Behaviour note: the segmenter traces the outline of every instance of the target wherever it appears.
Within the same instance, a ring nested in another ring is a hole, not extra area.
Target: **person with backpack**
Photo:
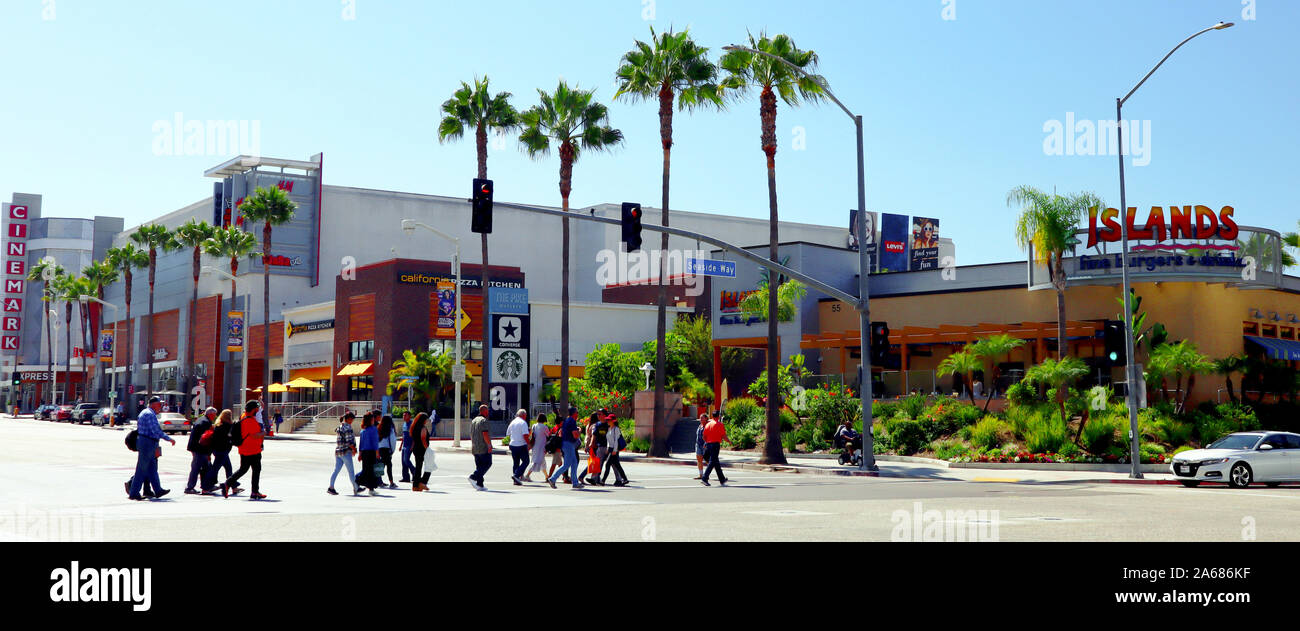
[[[563,451],[563,461],[562,468],[550,476],[547,480],[552,489],[556,488],[555,482],[563,475],[567,475],[572,482],[572,487],[575,491],[584,487],[581,481],[581,476],[578,470],[578,461],[577,450],[583,439],[583,435],[577,421],[578,408],[570,406],[569,414],[563,421],[560,428],[561,447]]]
[[[611,414],[608,418],[608,429],[606,433],[606,445],[607,453],[603,475],[600,483],[604,485],[611,472],[615,472],[615,481],[614,486],[619,487],[628,485],[628,479],[620,463],[619,454],[627,445],[615,417]]]
[[[550,434],[550,429],[546,423],[546,415],[541,413],[531,429],[531,467],[527,470],[522,479],[527,482],[531,482],[531,473],[540,472],[545,468],[545,456],[547,452],[547,445]]]
[[[240,469],[220,486],[223,496],[228,498],[230,488],[246,473],[251,469],[252,477],[250,500],[259,500],[268,497],[259,492],[263,441],[266,434],[265,429],[256,416],[261,404],[256,399],[246,402],[245,412],[239,423],[231,429],[231,443],[238,447],[240,458]]]
[[[150,484],[154,498],[161,498],[170,491],[162,488],[158,472],[158,457],[162,454],[158,443],[162,440],[166,440],[174,446],[176,441],[164,433],[158,423],[157,414],[163,402],[157,396],[149,398],[149,407],[140,413],[137,420],[136,441],[137,461],[136,470],[126,489],[129,499],[138,501],[145,499],[140,495],[142,486]]]
[[[192,495],[202,493],[196,488],[196,484],[202,484],[208,477],[207,473],[211,463],[211,447],[213,422],[216,418],[218,413],[214,407],[208,407],[203,415],[191,428],[187,448],[192,455],[192,460],[189,475],[184,493]],[[205,485],[203,490],[208,490]]]
[[[377,423],[373,412],[368,412],[363,415],[362,422],[362,430],[360,438],[360,452],[358,457],[361,463],[361,470],[357,477],[358,486],[367,487],[370,496],[377,496],[376,489],[381,481],[375,470],[378,462],[379,442]]]
[[[589,455],[589,475],[587,479],[590,484],[604,486],[601,477],[601,473],[607,453],[606,441],[609,426],[605,415],[596,413],[591,416],[589,426],[590,426],[588,447]]]
[[[411,430],[412,424],[411,413],[405,410],[402,415],[402,422],[399,430],[401,434],[401,454],[402,476],[398,483],[406,483],[411,482],[411,474],[414,469],[412,462],[412,453]]]
[[[337,436],[335,454],[336,460],[327,493],[331,495],[338,495],[334,487],[335,481],[341,469],[346,466],[348,473],[348,480],[353,482],[354,495],[360,495],[360,487],[356,484],[354,468],[351,460],[357,450],[355,436],[351,424],[355,418],[355,414],[349,411],[340,418],[340,424],[335,431]]]
[[[229,456],[231,448],[232,411],[228,409],[222,411],[214,423],[209,447],[212,455],[212,461],[209,467],[203,483],[204,494],[209,495],[214,494],[217,487],[216,477],[218,473],[224,468],[226,479],[230,478],[233,470]],[[230,489],[230,494],[236,494],[243,490],[233,484]]]
[[[546,476],[547,480],[554,474],[557,468],[561,468],[565,483],[569,482],[567,470],[564,466],[561,431],[564,420],[557,412],[553,426],[548,427],[548,437],[546,447],[547,453],[551,454],[551,464]]]
[[[426,453],[429,448],[429,437],[428,416],[421,411],[407,429],[410,439],[408,450],[414,458],[412,490],[416,492],[427,491],[430,473],[423,471]]]

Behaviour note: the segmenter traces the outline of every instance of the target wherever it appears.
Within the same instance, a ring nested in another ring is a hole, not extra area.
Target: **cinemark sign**
[[[4,286],[0,299],[3,304],[3,310],[0,314],[0,354],[17,354],[20,345],[22,325],[22,312],[27,270],[26,246],[28,235],[28,207],[24,205],[9,205],[7,215],[8,220],[4,248],[5,253],[3,278]]]

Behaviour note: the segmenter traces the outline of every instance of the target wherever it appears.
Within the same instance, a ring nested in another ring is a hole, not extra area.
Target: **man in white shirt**
[[[531,437],[527,420],[527,410],[520,409],[515,417],[507,427],[506,433],[509,438],[509,446],[512,458],[513,466],[511,479],[514,485],[519,486],[523,485],[521,479],[530,463],[530,457],[529,453]]]

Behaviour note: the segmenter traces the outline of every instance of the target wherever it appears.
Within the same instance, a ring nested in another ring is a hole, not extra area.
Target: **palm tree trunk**
[[[778,384],[779,380],[778,370],[780,351],[778,343],[778,299],[780,275],[770,270],[768,283],[767,398],[766,406],[767,418],[767,432],[764,453],[759,462],[763,464],[786,464],[781,441],[780,422],[778,410],[780,405]],[[763,148],[766,158],[770,216],[769,231],[769,258],[774,263],[778,261],[778,246],[779,242],[775,155],[777,150],[775,130],[776,108],[776,97],[770,88],[765,88],[760,98]]]
[[[151,395],[154,387],[152,378],[153,374],[154,323],[154,298],[156,263],[156,252],[154,248],[150,248],[149,257],[149,313],[148,332],[146,348],[147,376],[146,389],[146,395]]]
[[[1058,344],[1058,361],[1065,358],[1068,347],[1068,339],[1066,335],[1065,285],[1065,280],[1062,256],[1057,252],[1055,265],[1057,270],[1055,281],[1057,296]]]
[[[82,332],[83,368],[82,372],[83,378],[82,388],[86,400],[90,399],[90,393],[89,366],[87,354],[88,338],[87,334],[88,328],[88,324],[87,320],[89,311],[89,306],[83,302],[79,304],[79,314]]]
[[[262,371],[263,375],[261,397],[263,404],[269,403],[270,397],[269,387],[270,383],[269,360],[269,341],[270,337],[269,330],[269,267],[263,259],[264,279],[264,294],[263,363]],[[272,229],[269,219],[265,224],[263,230],[263,252],[268,255],[271,251]],[[269,418],[269,412],[264,412],[264,421]]]
[[[198,285],[201,268],[201,249],[197,246],[193,249],[192,296],[189,311],[187,330],[187,342],[186,349],[188,368],[185,378],[183,391],[188,395],[194,384],[196,368],[194,343],[195,337],[196,316]]]
[[[666,350],[667,316],[666,312],[667,294],[665,279],[664,255],[668,248],[668,233],[661,233],[658,280],[654,414],[651,432],[652,440],[651,455],[657,457],[668,457],[667,438],[671,430],[667,421],[664,400],[666,389]],[[672,106],[674,94],[670,84],[664,84],[659,93],[659,113],[663,162],[661,193],[661,225],[669,226],[669,207],[672,129]]]
[[[123,389],[124,411],[130,415],[135,413],[135,396],[128,397],[124,394],[133,387],[133,336],[131,301],[133,282],[132,275],[129,270],[125,274],[125,293],[124,297],[126,318],[125,327],[127,339],[125,349],[125,371],[126,379]]]
[[[67,369],[65,372],[65,384],[66,382],[64,403],[68,403],[69,394],[75,394],[72,392],[71,365],[72,352],[71,341],[71,319],[72,315],[71,308],[71,300],[65,303],[65,341],[66,345],[65,354]]]
[[[47,348],[47,356],[49,359],[47,372],[50,374],[50,405],[53,405],[54,401],[55,380],[53,371],[54,361],[54,357],[52,331],[52,325],[49,315],[49,302],[43,302],[42,310],[45,321]],[[43,291],[48,298],[48,284],[46,282]]]
[[[1232,378],[1232,373],[1228,372],[1225,377],[1226,385],[1230,400],[1233,404],[1237,403],[1237,398],[1235,393],[1234,386]]]
[[[567,414],[569,405],[569,369],[570,359],[569,342],[570,320],[569,315],[570,303],[570,221],[567,216],[562,219],[562,302],[561,325],[561,372],[560,394],[561,398],[560,413]],[[571,146],[565,144],[560,146],[560,191],[562,198],[562,209],[566,214],[569,210],[569,197],[571,190],[573,151]]]
[[[484,402],[488,402],[490,369],[489,362],[491,331],[490,320],[488,308],[489,280],[489,254],[488,237],[487,233],[481,233],[481,292],[483,300],[483,316],[484,320],[481,330],[481,337],[483,364],[481,384],[481,395]],[[487,128],[481,121],[476,132],[476,139],[478,166],[478,178],[487,180]],[[457,291],[463,290],[458,287]]]

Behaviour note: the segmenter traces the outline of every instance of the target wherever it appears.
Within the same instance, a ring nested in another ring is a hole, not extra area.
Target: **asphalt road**
[[[170,496],[156,502],[127,501],[121,485],[133,472],[135,455],[123,446],[124,431],[3,417],[0,421],[0,540],[187,541],[207,531],[222,538],[266,541],[415,540],[437,541],[498,540],[743,541],[879,541],[902,540],[1191,541],[1300,540],[1300,488],[1227,489],[1067,482],[1011,483],[886,477],[868,478],[733,471],[728,487],[703,487],[693,479],[694,467],[637,463],[626,466],[634,484],[626,488],[551,489],[542,482],[515,488],[509,481],[509,455],[497,450],[485,493],[471,489],[466,479],[474,464],[467,453],[440,453],[428,493],[384,489],[378,497],[325,494],[333,463],[333,441],[327,437],[295,437],[267,441],[262,484],[267,501],[182,495],[189,462],[182,435],[176,447],[165,446],[159,469]]]

